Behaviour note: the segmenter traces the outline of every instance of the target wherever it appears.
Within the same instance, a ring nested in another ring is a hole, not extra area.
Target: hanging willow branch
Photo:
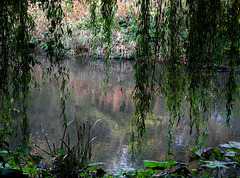
[[[217,66],[220,64],[220,60],[219,56],[221,56],[220,50],[221,46],[218,40],[218,31],[217,26],[220,22],[222,9],[221,8],[221,4],[219,0],[208,1],[206,0],[197,0],[193,1],[187,1],[189,18],[188,21],[188,27],[189,31],[188,35],[187,54],[187,59],[188,81],[189,85],[188,87],[187,102],[189,103],[190,133],[191,135],[194,127],[196,130],[196,145],[203,142],[199,140],[201,135],[200,127],[206,128],[209,115],[205,117],[209,109],[211,98],[211,93],[213,89],[213,79],[215,78]],[[203,131],[203,138],[205,138],[205,134]]]
[[[237,95],[235,94],[240,91],[239,90],[239,85],[236,80],[236,68],[240,63],[240,25],[239,27],[240,21],[239,23],[240,14],[239,10],[240,6],[240,1],[236,0],[231,3],[230,2],[228,7],[229,9],[227,16],[226,22],[227,26],[226,34],[224,35],[228,36],[229,42],[231,47],[227,49],[228,58],[227,62],[230,67],[230,71],[228,74],[226,86],[226,103],[227,115],[226,122],[228,126],[229,126],[232,113],[233,105]]]
[[[53,1],[49,1],[43,0],[42,3],[42,9],[47,12],[46,13],[46,18],[47,18],[49,22],[48,27],[49,35],[48,33],[48,38],[46,39],[47,47],[47,58],[50,62],[50,66],[47,69],[48,74],[51,75],[57,79],[60,79],[61,84],[60,87],[62,93],[61,94],[61,108],[62,110],[60,116],[63,120],[63,127],[67,128],[67,122],[65,109],[66,107],[66,100],[67,100],[70,93],[66,87],[66,85],[69,79],[69,70],[62,65],[63,61],[67,58],[64,55],[64,46],[62,42],[62,38],[66,34],[64,29],[63,20],[65,16],[63,12],[62,6],[62,2],[61,0]],[[71,31],[67,25],[67,34],[70,35]],[[55,73],[53,72],[55,68],[57,68],[57,72]]]
[[[0,139],[4,140],[6,134],[11,135],[15,134],[14,122],[18,122],[15,118],[21,119],[22,141],[23,145],[27,145],[29,141],[29,123],[27,115],[27,109],[29,105],[30,85],[33,79],[31,74],[32,66],[36,64],[37,61],[34,59],[30,53],[29,43],[30,39],[29,31],[33,28],[33,22],[31,18],[27,15],[28,1],[26,0],[22,0],[17,3],[14,1],[5,1],[1,2],[0,7],[0,21],[1,25],[0,32],[0,97],[0,119],[2,128],[0,135]]]
[[[8,0],[10,1],[3,1],[0,5],[0,22],[2,25],[0,29],[0,106],[0,123],[2,128],[0,132],[0,139],[5,140],[7,135],[11,136],[17,132],[15,125],[21,124],[22,137],[21,141],[24,147],[27,147],[29,140],[29,122],[27,114],[27,110],[30,104],[31,93],[30,88],[34,81],[34,77],[32,75],[32,71],[35,65],[39,64],[33,53],[32,53],[29,45],[30,43],[30,32],[34,27],[34,23],[32,18],[28,13],[28,7],[29,3],[36,3],[37,1],[20,0],[18,1]],[[66,122],[65,107],[65,103],[68,93],[65,88],[68,77],[67,71],[64,67],[60,67],[63,60],[63,46],[61,42],[61,39],[64,34],[63,30],[62,21],[63,17],[64,17],[61,5],[61,1],[50,1],[42,0],[40,3],[45,11],[46,13],[46,17],[50,23],[49,28],[49,33],[47,41],[48,48],[47,52],[47,56],[50,61],[50,66],[48,70],[50,74],[54,67],[58,67],[58,73],[54,75],[62,79],[61,88],[63,95],[61,100],[63,120]]]
[[[152,54],[151,39],[150,30],[150,24],[152,19],[150,14],[151,2],[150,0],[139,0],[140,7],[139,20],[139,27],[137,39],[136,60],[133,66],[135,79],[135,86],[133,92],[133,99],[135,103],[135,116],[136,120],[134,121],[136,125],[136,132],[134,129],[132,132],[132,139],[131,141],[133,145],[136,138],[138,153],[142,154],[141,153],[141,148],[144,138],[146,132],[145,125],[145,121],[148,115],[151,111],[150,105],[152,98],[151,92],[153,92],[154,81],[153,78],[153,74],[155,70],[154,59],[151,58]],[[134,133],[138,134],[135,137]]]
[[[190,134],[196,129],[196,144],[200,142],[201,127],[206,127],[206,122],[210,114],[208,113],[213,91],[219,93],[219,89],[212,84],[217,73],[215,72],[225,59],[230,70],[224,90],[226,98],[227,124],[229,125],[233,107],[239,87],[236,77],[236,68],[240,63],[239,56],[240,40],[240,17],[239,12],[240,4],[239,0],[224,1],[220,0],[159,0],[155,1],[147,0],[138,0],[137,5],[139,9],[137,41],[134,68],[135,85],[133,92],[133,98],[135,105],[135,119],[132,125],[132,148],[134,148],[134,142],[137,141],[137,148],[140,153],[146,133],[145,121],[147,117],[151,112],[151,105],[154,98],[156,88],[163,94],[167,107],[170,112],[170,121],[168,129],[170,139],[169,146],[171,148],[172,139],[171,130],[175,122],[180,123],[182,111],[181,107],[184,100],[189,104]],[[13,135],[14,118],[21,119],[21,126],[23,137],[22,141],[24,145],[28,145],[29,133],[29,128],[27,114],[30,96],[30,84],[34,79],[31,74],[31,70],[38,63],[29,50],[30,32],[34,26],[33,21],[28,13],[28,2],[34,3],[38,1],[18,0],[20,1],[8,0],[0,4],[0,78],[0,121],[2,126],[0,138],[3,140],[6,134]],[[66,85],[68,78],[68,70],[62,66],[64,59],[64,50],[62,39],[65,34],[63,23],[64,15],[61,4],[62,0],[39,0],[49,22],[47,40],[47,56],[51,64],[47,71],[54,76],[61,79],[61,104],[62,110],[61,114],[66,128],[67,121],[65,111],[66,100],[69,94]],[[107,85],[109,80],[109,57],[111,53],[111,40],[113,21],[117,6],[117,0],[90,0],[91,22],[95,35],[102,32],[102,46],[104,46],[106,71],[104,91],[106,95],[108,89]],[[158,62],[164,64],[163,70],[159,72]],[[55,67],[57,67],[57,73],[52,73]],[[219,94],[217,100],[220,100]]]
[[[240,64],[239,59],[239,1],[227,1],[215,0],[211,1],[205,0],[181,1],[177,0],[163,1],[157,1],[153,7],[150,1],[146,0],[138,1],[140,14],[139,15],[139,30],[137,40],[136,60],[134,65],[135,77],[134,99],[135,105],[135,122],[136,128],[133,126],[132,141],[136,140],[139,146],[141,146],[145,132],[146,132],[145,123],[147,116],[151,111],[150,105],[152,97],[151,92],[156,84],[155,78],[157,78],[159,90],[164,97],[167,107],[170,112],[170,121],[168,129],[170,154],[172,140],[171,129],[177,121],[177,125],[181,121],[182,103],[185,100],[189,106],[190,130],[191,135],[194,128],[196,132],[196,144],[202,143],[201,138],[206,138],[207,124],[208,118],[212,115],[209,112],[210,102],[213,100],[220,100],[220,90],[213,82],[217,75],[217,69],[226,59],[230,70],[225,88],[227,115],[227,125],[229,122],[234,102],[236,98],[236,94],[239,90],[239,86],[236,80],[236,66]],[[162,72],[156,72],[156,59],[164,63],[166,67],[161,67]],[[153,27],[153,20],[149,12],[155,12],[155,26]],[[213,99],[213,92],[218,94]]]
[[[169,37],[167,38],[167,42],[169,45],[169,55],[166,55],[167,59],[166,60],[167,67],[166,76],[167,80],[164,84],[164,89],[167,106],[170,112],[170,119],[168,129],[169,139],[169,154],[172,154],[171,147],[172,140],[171,130],[173,126],[177,119],[180,120],[181,114],[181,106],[183,98],[185,94],[186,79],[186,75],[184,71],[183,66],[181,65],[183,58],[179,58],[183,55],[183,43],[181,37],[178,33],[184,33],[183,29],[184,21],[183,12],[182,1],[175,0],[171,0],[169,3],[169,15],[168,19]]]
[[[99,1],[91,0],[88,2],[90,3],[91,21],[91,26],[95,35],[93,38],[93,42],[96,37],[97,33],[102,33],[103,37],[101,46],[106,45],[103,50],[105,55],[104,57],[105,69],[104,67],[105,73],[104,84],[103,91],[104,89],[104,94],[107,95],[109,78],[109,58],[111,54],[111,39],[114,16],[117,8],[116,4],[118,0],[103,0]],[[93,49],[95,52],[96,47],[94,43],[93,45]],[[102,15],[101,16],[101,18],[97,18],[97,15]],[[101,26],[98,25],[100,22]],[[102,27],[102,31],[101,30]]]

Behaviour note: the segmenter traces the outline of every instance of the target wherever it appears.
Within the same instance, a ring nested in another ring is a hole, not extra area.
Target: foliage
[[[38,175],[44,175],[45,171],[40,168],[36,167],[40,164],[40,161],[44,159],[40,156],[27,153],[27,149],[24,149],[20,147],[17,151],[11,151],[9,148],[9,144],[6,142],[4,142],[4,146],[2,147],[2,151],[0,152],[1,164],[0,169],[1,174],[0,175],[6,176],[10,176],[25,177],[26,173],[29,176],[34,177]]]
[[[92,138],[92,133],[95,126],[99,121],[98,119],[93,125],[88,121],[85,122],[79,125],[75,116],[75,120],[77,139],[77,143],[71,143],[71,139],[68,132],[68,126],[73,122],[69,122],[64,129],[62,138],[60,140],[60,144],[59,149],[53,142],[53,149],[50,145],[45,132],[44,133],[47,143],[49,147],[49,152],[42,150],[46,153],[51,156],[50,166],[49,174],[53,176],[62,177],[78,177],[79,175],[83,175],[97,169],[97,167],[105,163],[100,163],[90,164],[91,156],[92,156],[91,149],[91,144],[95,138]]]
[[[145,126],[145,120],[151,112],[151,105],[156,97],[155,90],[159,91],[159,93],[165,100],[167,108],[170,112],[170,118],[168,130],[169,138],[169,154],[172,154],[171,149],[172,138],[171,129],[175,123],[178,125],[182,117],[182,105],[185,101],[189,107],[190,133],[196,132],[196,149],[203,145],[207,135],[207,121],[211,114],[208,110],[210,102],[219,103],[223,94],[226,99],[226,108],[227,112],[226,119],[226,124],[229,125],[233,104],[236,98],[239,86],[236,80],[236,67],[239,60],[239,40],[235,40],[239,33],[239,18],[239,14],[236,10],[239,6],[239,2],[235,1],[226,2],[218,0],[210,1],[202,1],[198,0],[190,1],[179,1],[175,0],[167,1],[158,1],[156,6],[154,6],[154,1],[139,1],[138,31],[136,53],[136,59],[134,64],[135,78],[135,87],[133,93],[133,98],[136,106],[134,125],[132,134],[132,142],[137,141],[137,148],[139,151],[144,140]],[[228,81],[223,89],[213,85],[213,80],[218,75],[217,71],[219,66],[224,64],[225,59],[229,67]],[[228,29],[231,25],[234,30],[236,35],[233,37]],[[159,61],[162,62],[163,66],[157,66]]]
[[[126,3],[130,7],[134,7],[132,12],[128,11],[122,12],[116,9],[122,4],[116,1],[102,0],[101,1],[89,0],[80,4],[89,8],[90,13],[83,17],[80,23],[75,20],[75,29],[89,28],[82,33],[92,37],[92,51],[93,57],[98,48],[104,55],[106,77],[104,81],[105,85],[104,90],[106,96],[109,77],[109,60],[111,55],[120,58],[127,53],[119,50],[121,55],[112,53],[112,37],[119,38],[118,42],[132,49],[136,47],[129,55],[135,58],[133,67],[134,71],[135,83],[133,91],[133,99],[135,103],[135,110],[131,133],[132,153],[136,150],[140,155],[146,134],[145,120],[151,113],[151,107],[156,98],[162,96],[170,113],[168,130],[169,138],[169,154],[172,154],[171,148],[172,138],[171,130],[174,124],[179,124],[183,118],[182,107],[184,101],[188,107],[189,123],[190,134],[196,133],[196,149],[205,144],[204,140],[207,136],[207,121],[211,114],[208,110],[211,102],[220,103],[223,96],[226,107],[226,123],[229,127],[233,107],[239,92],[239,85],[236,79],[236,68],[240,64],[239,57],[240,42],[239,15],[240,2],[236,0],[225,1],[221,0],[156,0],[146,0],[130,1],[133,3]],[[8,0],[0,4],[0,21],[2,25],[0,29],[0,122],[1,126],[0,137],[1,141],[7,141],[9,136],[16,134],[19,124],[21,129],[21,148],[28,148],[29,138],[29,123],[27,113],[31,98],[31,86],[37,84],[32,74],[34,66],[41,64],[35,57],[31,50],[32,42],[40,43],[45,50],[50,64],[44,70],[43,77],[49,76],[61,79],[61,104],[62,110],[60,116],[64,122],[63,127],[67,130],[67,120],[65,112],[66,103],[69,93],[66,87],[68,79],[68,71],[62,64],[65,58],[64,54],[67,52],[67,45],[70,40],[66,38],[67,33],[72,35],[67,18],[71,10],[76,18],[78,15],[74,9],[76,1],[64,2],[60,0],[55,1],[41,0],[24,0],[18,1]],[[69,152],[59,152],[56,160],[63,160],[65,154],[66,161],[73,161],[72,155],[77,154],[76,150],[80,149],[79,145],[73,148],[62,138],[62,147]],[[218,69],[223,65],[229,70],[226,84],[224,88],[220,88],[212,82],[216,78]],[[41,19],[43,29],[37,37],[31,37],[32,34],[36,34],[36,18]],[[218,149],[208,153],[218,160],[224,159]],[[42,9],[31,13],[30,5],[37,5]],[[80,43],[75,47],[87,50],[79,41],[75,43]],[[62,167],[61,162],[56,162],[57,166]],[[51,150],[51,155],[58,154]],[[86,31],[92,29],[91,34]],[[130,38],[124,40],[125,35]],[[83,167],[77,163],[77,167]],[[115,32],[116,28],[119,33]]]
[[[229,141],[229,142],[225,144],[221,144],[220,147],[232,149],[240,150],[240,143],[239,142]]]
[[[204,162],[208,164],[202,166],[205,167],[213,169],[218,168],[223,168],[227,169],[230,168],[226,166],[226,164],[227,163],[223,163],[219,161],[206,161]],[[231,164],[233,163],[229,162],[227,164]]]
[[[0,6],[0,22],[3,24],[0,29],[0,90],[0,126],[1,124],[0,137],[1,141],[7,142],[9,136],[17,135],[19,126],[21,129],[21,134],[17,136],[20,138],[21,143],[18,142],[18,150],[14,152],[7,149],[8,153],[0,156],[4,164],[9,164],[11,168],[20,168],[22,171],[34,176],[37,172],[35,158],[33,159],[28,153],[29,149],[29,124],[27,112],[32,97],[31,92],[31,87],[33,86],[38,87],[37,82],[32,74],[34,67],[41,64],[37,59],[31,49],[33,45],[31,42],[31,32],[34,27],[33,17],[29,15],[28,7],[29,3],[35,3],[35,1],[20,0],[22,1],[3,1]],[[68,79],[68,74],[66,68],[60,66],[63,60],[63,46],[61,40],[64,33],[63,30],[62,20],[64,16],[61,7],[61,1],[54,2],[42,0],[39,4],[45,12],[46,17],[49,22],[47,26],[48,32],[46,39],[46,54],[50,62],[49,66],[41,66],[46,69],[42,77],[51,76],[57,78],[61,78],[61,89],[62,93],[61,102],[62,109],[61,116],[66,126],[65,101],[69,93],[66,89],[66,83]],[[1,144],[0,149],[3,150],[7,148],[2,145]],[[54,70],[56,66],[59,68],[56,72]]]
[[[130,177],[188,177],[203,177],[220,176],[224,177],[229,176],[234,176],[238,175],[238,170],[239,162],[233,160],[236,155],[237,154],[229,156],[229,155],[227,150],[222,150],[216,146],[216,148],[208,149],[200,154],[198,153],[194,153],[189,163],[185,164],[186,163],[177,162],[172,159],[167,160],[164,162],[155,161],[151,160],[142,160],[145,167],[144,169],[137,169],[134,172],[134,168],[126,168],[122,169],[119,175],[124,175]],[[192,169],[196,163],[196,161],[199,162],[197,169]],[[201,155],[196,158],[195,154]],[[227,148],[233,151],[229,146],[225,148]],[[236,154],[238,150],[234,149]],[[218,156],[221,152],[221,157]],[[225,146],[228,144],[224,144]],[[239,158],[239,154],[237,157]],[[192,158],[195,157],[195,159]]]
[[[154,175],[154,171],[151,169],[147,169],[146,171],[140,170],[136,170],[136,172],[135,176],[141,178],[148,177],[152,177]]]
[[[210,149],[201,153],[200,157],[197,158],[197,160],[200,160],[203,164],[202,163],[202,168],[207,171],[208,176],[211,176],[215,170],[228,169],[228,173],[226,175],[233,173],[237,176],[238,172],[237,168],[239,163],[237,160],[239,160],[239,155],[234,154],[236,153],[238,149],[233,147],[230,146],[232,145],[225,144],[221,144],[220,147],[225,148],[224,152],[222,149],[218,148],[216,148]],[[210,171],[208,174],[208,169],[210,169]],[[233,143],[237,144],[239,143],[235,142]]]
[[[174,160],[170,159],[165,161],[167,162],[150,161],[146,160],[143,161],[145,168],[144,170],[136,170],[136,172],[133,176],[148,177],[156,176],[163,177],[202,177],[206,176],[208,177],[216,175],[219,176],[221,173],[221,176],[238,175],[238,170],[239,162],[234,161],[234,158],[232,154],[230,157],[227,150],[224,151],[217,147],[205,151],[201,153],[199,157],[194,159],[190,159],[190,162],[187,164],[176,162]],[[197,161],[200,163],[198,168],[196,169],[192,169],[192,165],[196,164],[195,161]],[[221,158],[219,157],[219,153],[221,153]],[[157,172],[157,170],[161,170],[161,172]],[[232,148],[226,147],[230,150]],[[225,170],[221,172],[220,171],[220,170]],[[224,144],[225,146],[228,144]],[[234,150],[237,151],[237,149]]]
[[[0,74],[1,72],[0,85],[1,90],[0,99],[0,111],[1,127],[2,125],[0,136],[3,141],[6,135],[13,135],[15,127],[13,123],[15,118],[21,119],[21,127],[22,133],[25,137],[22,137],[22,143],[25,145],[28,145],[29,133],[27,113],[27,109],[29,105],[30,87],[31,82],[33,82],[33,78],[31,74],[32,69],[30,65],[34,65],[38,62],[32,58],[28,44],[30,38],[29,34],[29,30],[33,29],[33,24],[32,19],[28,16],[27,11],[27,6],[24,5],[24,3],[15,3],[12,1],[3,1],[0,6],[0,21],[2,25],[0,31],[0,42],[1,46],[0,57]],[[16,113],[16,110],[21,111]]]
[[[27,153],[27,149],[22,149],[20,146],[20,149],[16,151],[11,151],[8,147],[8,143],[4,142],[2,147],[3,151],[0,152],[1,168],[0,172],[4,175],[10,174],[11,175],[17,173],[20,177],[22,173],[26,174],[31,177],[41,176],[64,177],[71,175],[71,177],[77,177],[80,175],[84,176],[93,174],[94,171],[99,171],[98,167],[105,163],[98,163],[90,164],[91,156],[91,145],[94,139],[91,135],[95,126],[99,121],[98,119],[93,125],[88,121],[85,122],[78,126],[77,120],[75,120],[77,136],[77,143],[75,144],[71,143],[70,137],[66,127],[64,130],[63,135],[60,141],[60,145],[58,148],[53,142],[53,147],[51,147],[47,138],[45,131],[43,130],[46,141],[49,147],[49,152],[41,149],[38,145],[37,147],[49,155],[51,158],[48,162],[46,158],[44,159],[38,155],[34,155]],[[70,123],[66,126],[68,126],[72,123]],[[20,171],[16,170],[20,168]]]
[[[0,20],[3,25],[0,30],[1,50],[0,68],[1,78],[0,86],[1,90],[1,95],[0,103],[1,107],[0,111],[1,125],[2,126],[0,135],[2,140],[6,139],[7,134],[11,136],[16,133],[15,127],[20,124],[22,133],[22,137],[21,141],[24,147],[27,147],[29,140],[29,124],[27,114],[27,110],[29,106],[31,97],[30,89],[33,83],[36,87],[37,84],[32,74],[33,67],[40,64],[35,57],[30,48],[30,33],[34,26],[34,22],[28,11],[28,5],[29,1],[21,0],[23,1],[3,1],[0,6],[0,10],[1,16]],[[61,99],[62,111],[61,115],[66,125],[65,106],[65,101],[68,95],[68,91],[65,90],[66,83],[68,79],[67,71],[64,67],[60,67],[60,64],[63,60],[63,47],[61,40],[64,32],[63,31],[62,20],[64,16],[61,7],[61,1],[55,2],[57,3],[42,0],[40,4],[43,9],[46,13],[46,17],[49,21],[49,25],[47,27],[49,31],[46,40],[47,52],[47,56],[50,62],[49,66],[46,70],[50,76],[51,70],[54,77],[61,78],[62,83],[61,84],[62,95]],[[55,74],[52,72],[55,66],[59,67]]]
[[[208,150],[201,154],[201,157],[205,158],[203,159],[212,160],[217,160],[221,161],[226,157],[224,153],[222,152],[221,151],[221,150],[217,148],[213,148],[213,149]]]
[[[168,166],[173,166],[177,164],[177,162],[176,162],[171,159],[169,160],[166,161],[168,162],[160,162],[145,160],[143,160],[143,164],[148,167],[153,168],[166,168]]]

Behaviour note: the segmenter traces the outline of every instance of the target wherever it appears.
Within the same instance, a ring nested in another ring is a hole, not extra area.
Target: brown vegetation
[[[69,5],[68,2],[63,2],[62,5],[65,17],[64,20],[64,24],[70,26],[72,30],[72,36],[65,36],[63,40],[66,49],[70,55],[85,55],[90,57],[96,54],[96,58],[102,58],[104,55],[104,46],[107,44],[103,44],[103,48],[101,48],[102,38],[103,38],[102,34],[98,34],[94,35],[91,30],[90,25],[90,19],[89,4],[83,1],[73,0],[72,5]],[[133,9],[135,14],[137,14],[137,10],[132,1],[124,1],[118,0],[117,5],[118,8],[114,19],[115,27],[112,33],[112,44],[111,46],[112,52],[110,56],[112,58],[126,58],[132,55],[134,51],[136,43],[134,38],[129,41],[127,38],[126,34],[129,30],[123,31],[120,29],[121,19],[123,19],[125,23],[129,23],[129,15]],[[45,41],[47,37],[48,33],[48,22],[45,16],[45,12],[38,6],[30,4],[29,7],[29,11],[33,18],[35,23],[35,30],[31,32],[32,36],[32,42],[42,49],[46,47]],[[93,49],[93,43],[95,43],[96,49]],[[128,40],[128,42],[125,41]]]

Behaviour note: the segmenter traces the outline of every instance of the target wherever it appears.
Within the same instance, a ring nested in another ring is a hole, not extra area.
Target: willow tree
[[[209,113],[209,106],[211,101],[218,103],[223,95],[226,97],[226,107],[227,111],[226,120],[228,126],[232,112],[233,104],[236,98],[239,86],[236,80],[236,68],[239,63],[239,45],[240,23],[239,6],[240,2],[237,0],[231,0],[227,1],[223,0],[159,0],[155,1],[149,0],[137,0],[136,5],[138,9],[137,20],[138,25],[137,42],[134,66],[135,86],[133,92],[133,99],[135,103],[135,119],[133,123],[132,140],[132,151],[136,140],[138,151],[141,151],[141,147],[146,133],[145,122],[149,114],[151,114],[151,105],[156,97],[157,93],[163,95],[167,108],[170,112],[170,118],[168,130],[169,136],[169,149],[171,146],[171,129],[175,123],[180,123],[182,115],[182,105],[185,101],[189,107],[189,125],[191,134],[195,128],[197,134],[196,141],[196,146],[201,142],[200,136],[206,137],[205,132],[199,129],[202,127],[207,130],[207,121],[211,113]],[[100,7],[102,16],[104,33],[108,40],[112,28],[112,24],[108,18],[104,18],[105,14],[109,13],[109,18],[113,18],[112,14],[116,1],[90,1],[92,9],[92,22],[96,21],[96,15],[97,3]],[[229,70],[227,82],[225,88],[220,88],[213,83],[214,78],[218,75],[217,70],[223,64],[223,60],[227,62]],[[106,52],[106,61],[108,61],[109,52]]]
[[[197,134],[196,144],[200,142],[200,135],[205,133],[199,129],[202,125],[206,129],[206,122],[209,117],[209,104],[212,99],[219,101],[221,95],[225,95],[227,112],[226,121],[228,125],[232,112],[233,104],[236,98],[239,87],[236,78],[236,68],[239,63],[240,16],[239,11],[240,2],[235,0],[137,0],[136,5],[138,9],[137,20],[138,28],[134,67],[135,84],[133,94],[133,99],[135,103],[135,119],[133,123],[132,142],[137,141],[137,147],[139,151],[146,135],[145,121],[151,112],[151,106],[155,98],[163,95],[167,107],[170,112],[170,118],[168,130],[169,134],[169,145],[171,149],[171,129],[174,123],[181,121],[182,113],[182,104],[185,100],[189,106],[190,134],[195,127]],[[49,22],[47,42],[47,55],[51,64],[47,71],[51,72],[54,66],[58,66],[58,71],[62,78],[62,97],[61,101],[62,109],[62,116],[66,126],[65,103],[68,93],[65,88],[67,77],[67,70],[61,66],[64,50],[61,39],[65,32],[62,21],[64,16],[60,0],[22,0],[18,1],[10,0],[0,4],[0,20],[1,24],[0,33],[1,52],[0,65],[0,81],[1,91],[0,100],[1,108],[0,112],[1,126],[1,140],[7,134],[12,134],[12,125],[15,118],[21,119],[21,125],[23,136],[23,142],[26,146],[28,142],[29,130],[27,112],[30,96],[30,86],[34,80],[31,74],[32,69],[38,62],[31,53],[29,48],[30,32],[34,26],[33,20],[28,13],[28,4],[39,2],[42,7]],[[105,54],[106,74],[105,83],[108,84],[108,74],[109,56],[111,52],[111,32],[113,28],[114,17],[117,7],[117,0],[87,0],[90,4],[91,20],[91,26],[94,34],[103,33],[103,43],[107,44],[104,50]],[[213,80],[217,74],[217,70],[224,59],[229,67],[228,79],[225,87],[221,89],[214,85]],[[99,27],[97,21],[101,21],[103,26]],[[212,98],[213,91],[217,96]]]
[[[6,0],[0,2],[0,21],[1,25],[0,32],[0,125],[1,123],[0,138],[2,141],[6,139],[8,134],[11,136],[17,133],[17,128],[21,127],[22,134],[21,143],[25,148],[29,142],[29,123],[27,114],[27,110],[29,106],[31,97],[30,87],[36,83],[32,74],[34,66],[40,64],[39,62],[31,51],[30,44],[31,31],[34,27],[34,22],[28,11],[29,3],[36,3],[36,1],[21,0],[17,1],[13,0]],[[49,1],[41,0],[39,4],[46,12],[46,17],[49,22],[48,28],[49,32],[47,43],[48,48],[47,52],[47,56],[51,63],[46,72],[50,73],[55,66],[58,66],[58,73],[62,80],[61,88],[62,92],[61,102],[62,106],[62,114],[61,114],[66,124],[65,107],[65,100],[67,96],[67,91],[65,90],[65,86],[68,76],[67,71],[64,67],[60,67],[63,55],[63,46],[61,40],[61,38],[64,34],[62,23],[64,16],[61,6],[61,1]]]
[[[169,131],[169,152],[171,155],[171,129],[174,123],[180,123],[182,115],[182,104],[184,100],[189,107],[189,123],[190,135],[195,127],[196,131],[196,145],[202,142],[200,138],[202,135],[203,141],[207,133],[203,132],[207,129],[207,121],[210,116],[209,109],[210,101],[219,102],[223,94],[226,99],[226,107],[227,111],[226,120],[228,126],[232,112],[233,104],[239,91],[239,86],[236,80],[236,68],[239,63],[240,27],[239,1],[204,0],[182,1],[181,0],[157,1],[143,0],[138,2],[140,9],[138,22],[139,26],[138,40],[136,54],[136,60],[134,65],[135,77],[134,99],[136,108],[135,113],[135,130],[132,132],[137,134],[135,139],[133,135],[133,141],[137,140],[138,145],[141,146],[143,133],[145,133],[145,121],[148,115],[151,111],[151,105],[155,94],[154,89],[158,90],[164,97],[167,107],[170,112]],[[218,75],[217,70],[223,63],[223,61],[227,61],[229,71],[226,85],[222,90],[213,84],[213,80]],[[156,72],[157,62],[161,61],[163,67],[160,72]],[[204,130],[199,130],[202,126]]]

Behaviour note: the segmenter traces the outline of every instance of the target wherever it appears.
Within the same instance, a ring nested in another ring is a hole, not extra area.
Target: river
[[[131,98],[132,89],[134,85],[134,81],[131,62],[127,61],[121,62],[114,62],[110,65],[108,91],[107,96],[104,96],[102,91],[104,84],[105,71],[103,69],[104,63],[98,60],[94,62],[80,57],[73,58],[66,64],[69,69],[70,79],[68,87],[71,94],[67,102],[66,112],[68,121],[74,120],[74,113],[79,123],[89,120],[94,122],[100,119],[93,131],[93,137],[97,137],[92,144],[92,163],[97,162],[103,162],[107,165],[103,168],[112,172],[117,172],[122,168],[142,166],[142,160],[147,159],[147,160],[164,161],[167,156],[169,138],[167,131],[169,120],[169,113],[166,108],[162,99],[157,99],[153,106],[153,113],[152,117],[146,120],[147,136],[143,152],[142,158],[137,157],[135,162],[131,162],[130,147],[129,143],[130,139],[130,131],[131,127],[130,123],[133,117],[134,109],[134,104]],[[59,82],[53,81],[44,85],[41,79],[41,69],[36,69],[35,74],[39,81],[40,85],[40,89],[33,89],[33,100],[29,110],[30,125],[31,133],[31,143],[35,144],[48,151],[40,125],[41,123],[44,128],[50,143],[57,143],[62,135],[62,122],[59,118],[61,112],[60,103],[60,95]],[[226,127],[225,121],[226,117],[226,112],[224,108],[224,103],[217,109],[211,105],[210,112],[212,115],[208,122],[208,129],[209,135],[206,141],[207,147],[214,147],[229,141],[239,141],[240,135],[239,127],[240,123],[238,116],[232,116],[231,127]],[[175,160],[179,160],[184,162],[188,162],[190,154],[190,149],[193,148],[195,141],[195,134],[189,135],[189,120],[187,116],[187,109],[183,112],[185,115],[178,126],[174,125],[172,130],[173,138],[173,142],[172,146]],[[74,123],[68,127],[73,143],[76,138],[75,126]],[[120,112],[120,106],[124,106],[124,112]],[[36,148],[35,148],[36,153],[44,154]]]

